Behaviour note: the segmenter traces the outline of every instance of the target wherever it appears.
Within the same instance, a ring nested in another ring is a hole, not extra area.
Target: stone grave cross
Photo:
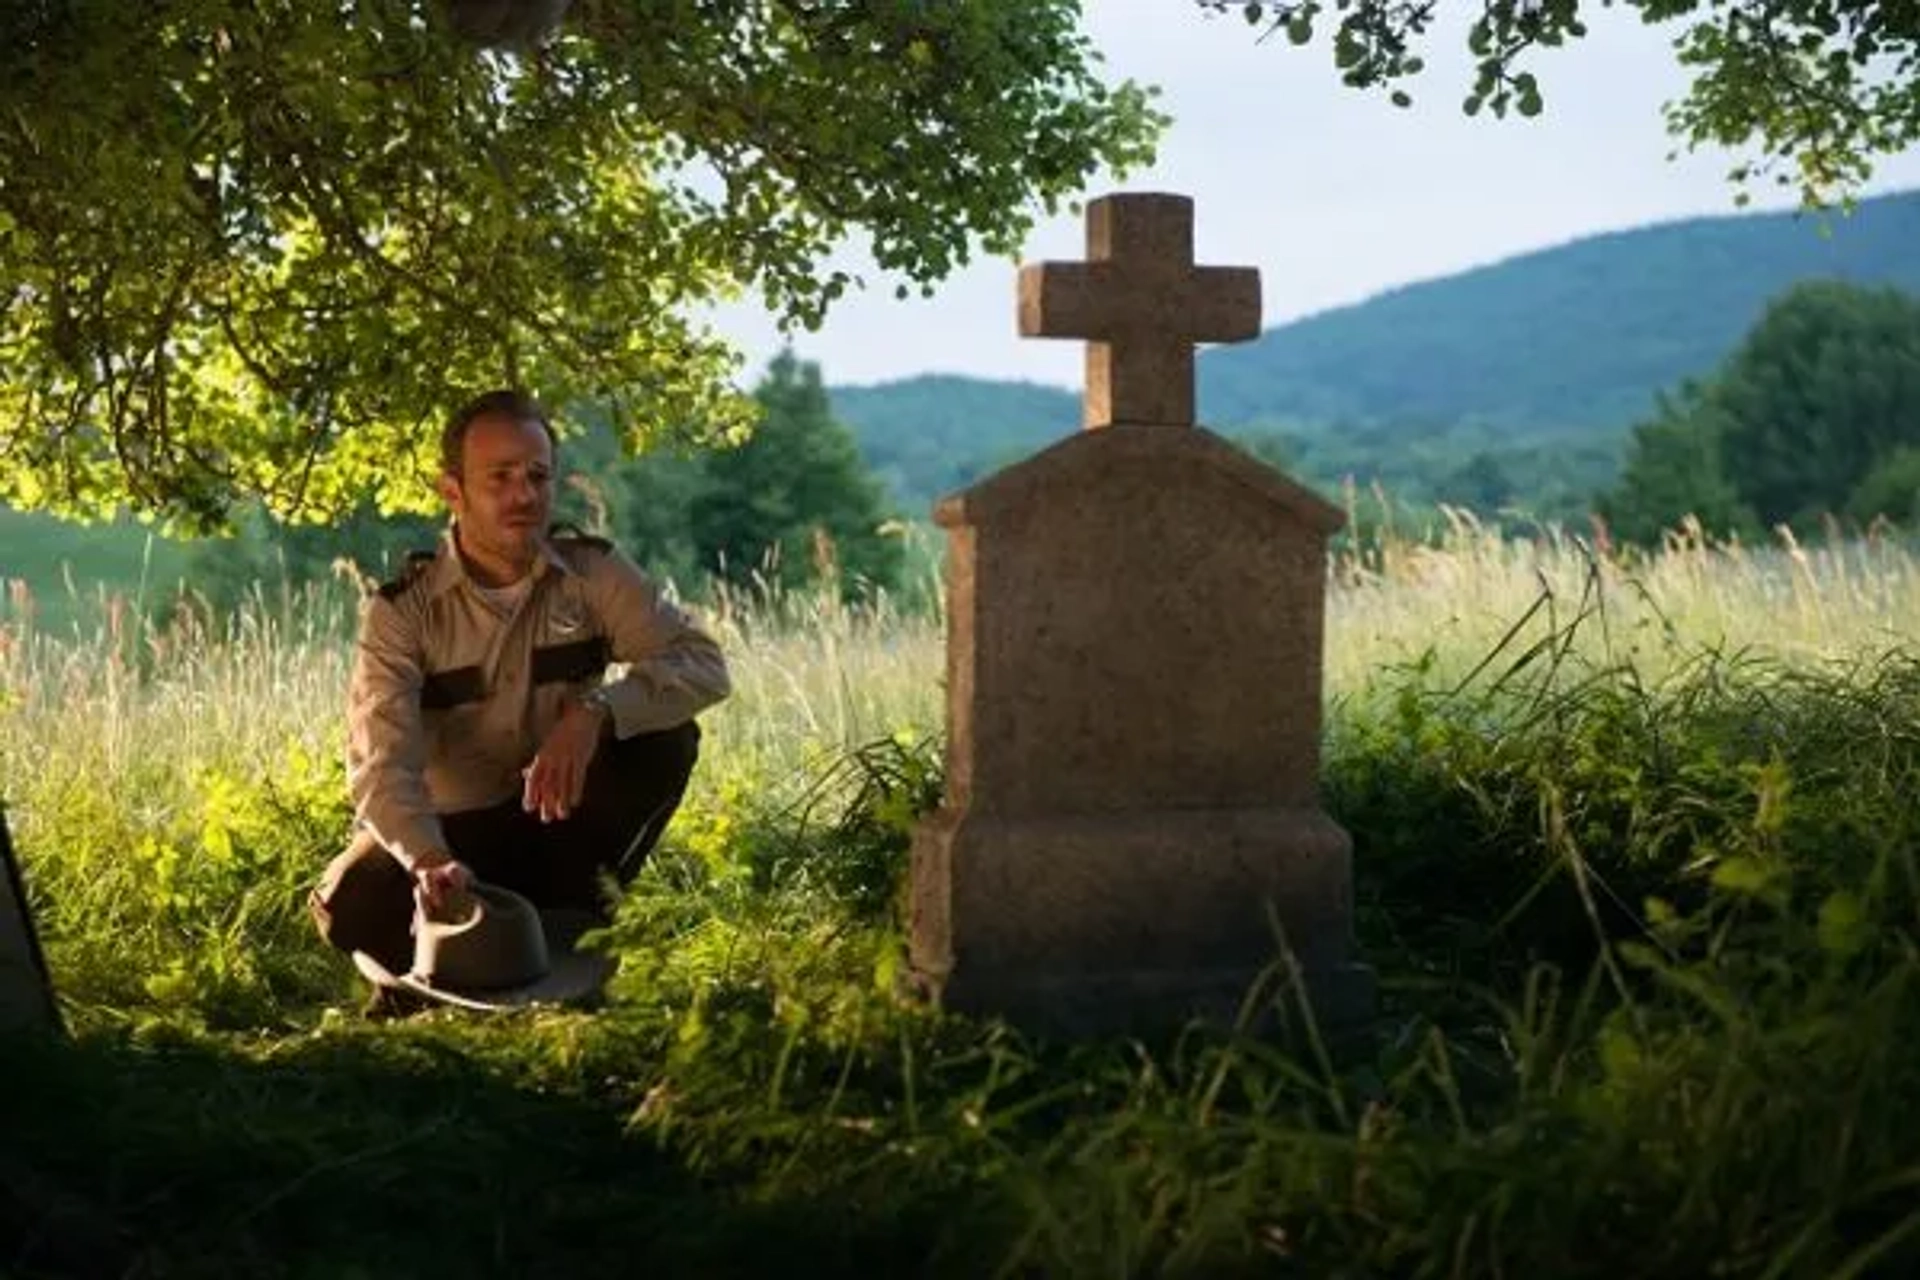
[[[1195,422],[1194,343],[1247,340],[1258,335],[1261,316],[1260,276],[1255,268],[1199,267],[1194,264],[1192,202],[1183,196],[1144,194],[1097,200],[1088,209],[1086,263],[1042,263],[1023,266],[1019,279],[1019,331],[1022,336],[1087,338],[1083,427],[1095,428],[1113,424],[1191,425]]]
[[[1287,954],[1320,1019],[1341,1024],[1364,1019],[1372,999],[1371,974],[1351,957],[1350,839],[1318,806],[1325,542],[1345,517],[1337,508],[1194,422],[1194,342],[1255,337],[1261,316],[1257,271],[1194,266],[1192,202],[1177,194],[1099,198],[1087,210],[1090,262],[1026,266],[1019,277],[1020,332],[1088,340],[1085,429],[935,505],[935,518],[947,531],[947,743],[944,803],[916,829],[912,857],[910,963],[918,984],[948,1007],[1064,1034],[1170,1030],[1193,1017],[1231,1020],[1250,989]]]

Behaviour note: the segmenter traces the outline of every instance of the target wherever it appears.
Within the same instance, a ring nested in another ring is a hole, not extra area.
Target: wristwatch
[[[582,706],[602,713],[607,723],[611,723],[613,719],[613,707],[604,685],[592,687],[577,699]]]

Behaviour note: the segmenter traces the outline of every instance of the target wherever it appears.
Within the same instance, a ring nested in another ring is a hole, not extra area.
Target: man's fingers
[[[530,812],[543,810],[551,789],[551,764],[545,757],[537,757],[527,772],[523,800],[523,808]]]
[[[544,750],[523,770],[524,781],[522,799],[523,810],[537,814],[543,822],[566,819],[583,798],[591,752],[563,750],[564,744],[552,744],[552,749]]]
[[[544,761],[540,767],[539,784],[536,799],[539,816],[542,822],[552,822],[556,818],[560,804],[559,765],[550,760]]]
[[[537,814],[544,823],[565,819],[578,803],[584,789],[585,764],[573,755],[543,756],[535,759],[525,772],[525,785],[523,789],[523,809]]]

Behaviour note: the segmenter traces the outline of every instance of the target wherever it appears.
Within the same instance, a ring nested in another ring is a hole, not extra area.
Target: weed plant
[[[738,695],[710,717],[706,756],[682,814],[601,941],[623,961],[607,1010],[360,1023],[347,973],[310,935],[300,900],[346,830],[337,743],[348,607],[338,592],[269,598],[217,625],[197,611],[62,638],[0,620],[0,771],[72,1035],[0,1047],[0,1271],[23,1275],[813,1274],[1749,1277],[1911,1275],[1920,1261],[1920,979],[1920,657],[1900,643],[1913,627],[1915,562],[1895,543],[1743,551],[1687,534],[1638,562],[1559,536],[1500,542],[1463,518],[1437,542],[1376,542],[1332,566],[1325,802],[1355,838],[1359,937],[1383,984],[1372,1042],[1339,1052],[1320,1042],[1280,963],[1263,989],[1275,1018],[1151,1043],[1056,1044],[933,1012],[902,994],[897,897],[913,820],[939,797],[938,622],[869,602],[723,599],[715,620],[736,665]]]

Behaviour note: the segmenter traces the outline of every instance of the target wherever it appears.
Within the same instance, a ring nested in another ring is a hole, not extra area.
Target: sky
[[[1466,118],[1459,108],[1472,76],[1464,39],[1466,5],[1442,4],[1453,25],[1436,29],[1409,109],[1394,108],[1383,94],[1340,85],[1324,36],[1299,49],[1279,34],[1263,42],[1236,12],[1210,18],[1190,0],[1085,0],[1084,26],[1106,59],[1106,77],[1159,85],[1161,110],[1172,117],[1154,165],[1119,181],[1105,174],[1084,193],[1089,198],[1120,191],[1172,191],[1194,198],[1196,256],[1201,263],[1260,268],[1264,327],[1362,300],[1390,287],[1449,274],[1586,235],[1685,217],[1734,213],[1733,152],[1680,153],[1665,130],[1661,106],[1684,93],[1687,80],[1670,47],[1678,27],[1643,27],[1628,10],[1594,7],[1588,37],[1534,58],[1547,107],[1538,118]],[[793,336],[795,354],[818,363],[830,385],[870,384],[936,371],[1077,386],[1083,367],[1079,341],[1019,338],[1013,319],[1017,262],[983,257],[947,278],[932,298],[901,301],[856,248],[833,261],[868,275],[869,289],[843,299],[819,331]],[[712,323],[747,354],[749,383],[785,341],[766,312],[746,303],[716,310]],[[1086,243],[1082,218],[1067,212],[1036,225],[1021,260],[1078,260]],[[1920,187],[1920,152],[1881,162],[1864,194]],[[1768,186],[1754,188],[1753,209],[1792,207],[1796,197]]]

